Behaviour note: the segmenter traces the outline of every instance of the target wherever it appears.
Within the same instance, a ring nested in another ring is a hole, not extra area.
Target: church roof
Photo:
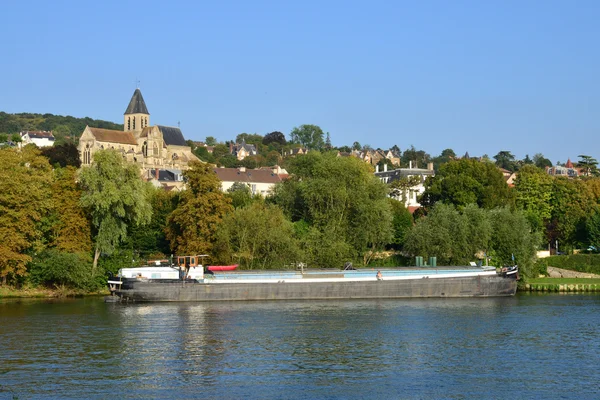
[[[95,128],[89,127],[89,130],[98,141],[105,142],[137,145],[137,141],[131,132],[125,132],[116,130],[112,130],[99,128]]]
[[[141,92],[138,87],[134,93],[126,110],[124,114],[149,114],[149,113],[144,100],[142,96]]]
[[[187,144],[180,129],[181,128],[169,127],[157,125],[158,128],[161,132],[163,136],[163,139],[166,145],[188,146]]]

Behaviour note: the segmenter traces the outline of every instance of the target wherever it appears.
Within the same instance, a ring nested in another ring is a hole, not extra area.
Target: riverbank
[[[79,290],[61,287],[57,288],[29,287],[18,288],[8,287],[0,287],[0,299],[17,298],[56,298],[77,297],[90,296],[107,295],[109,294],[108,290],[95,292],[83,292]]]
[[[522,291],[539,292],[600,292],[600,275],[561,269],[553,267],[548,267],[548,277],[543,277],[529,280],[519,286],[518,290]]]

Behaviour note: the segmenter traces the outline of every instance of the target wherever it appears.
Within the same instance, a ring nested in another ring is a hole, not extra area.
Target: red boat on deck
[[[210,271],[231,271],[235,270],[238,266],[238,264],[234,264],[236,265],[217,266],[209,266],[206,268]]]

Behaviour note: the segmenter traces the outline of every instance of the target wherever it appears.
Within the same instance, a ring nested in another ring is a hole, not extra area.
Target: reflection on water
[[[0,302],[0,398],[109,398],[509,398],[598,398],[600,354],[600,295],[520,295],[513,298],[300,302],[236,302],[224,303],[106,304],[100,299],[53,301]]]

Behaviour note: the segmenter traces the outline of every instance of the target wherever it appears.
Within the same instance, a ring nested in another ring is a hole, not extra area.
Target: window
[[[85,149],[84,152],[84,161],[83,159],[84,164],[90,164],[91,162],[91,153],[89,144],[87,144]]]
[[[135,120],[135,116],[133,119],[133,130],[135,130],[136,126]]]
[[[128,117],[127,128],[127,130],[131,130],[131,117]]]
[[[157,145],[155,144],[154,143],[153,150],[153,154],[156,158],[159,154],[159,150]]]

